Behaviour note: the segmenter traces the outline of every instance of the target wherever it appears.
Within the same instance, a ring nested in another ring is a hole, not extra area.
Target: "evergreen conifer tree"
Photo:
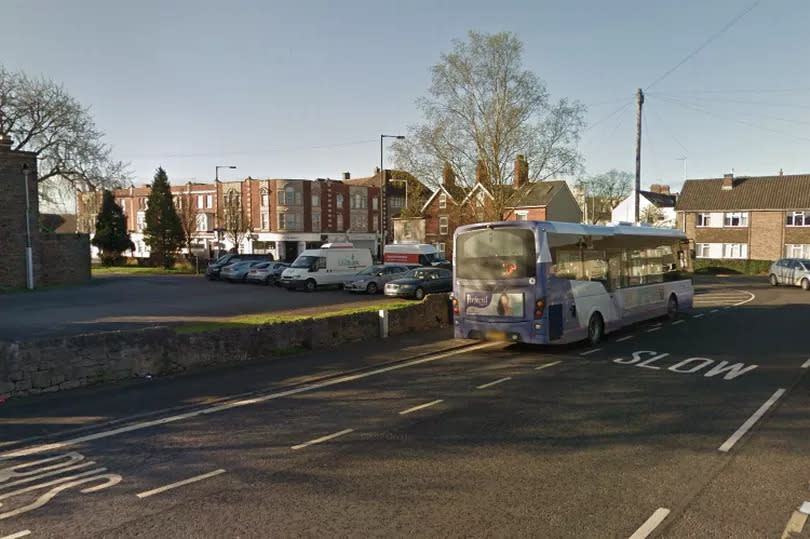
[[[146,227],[144,231],[144,241],[149,246],[152,259],[166,269],[170,269],[174,262],[176,253],[183,246],[184,238],[181,222],[173,202],[168,178],[164,168],[158,167],[152,184],[145,216]]]
[[[127,231],[126,218],[121,207],[116,203],[113,194],[108,190],[103,191],[101,210],[96,218],[95,233],[91,243],[101,250],[101,260],[103,265],[108,266],[113,264],[120,258],[122,251],[135,248]]]

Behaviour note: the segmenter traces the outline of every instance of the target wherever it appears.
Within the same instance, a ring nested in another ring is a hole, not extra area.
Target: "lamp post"
[[[25,222],[26,234],[25,251],[26,273],[26,285],[29,290],[34,288],[32,253],[30,226],[30,211],[29,188],[29,174],[30,170],[27,164],[22,164],[22,170],[24,178],[25,198]]]
[[[238,167],[231,165],[227,165],[229,166],[215,166],[215,181],[218,181],[218,173],[219,169],[235,169]]]
[[[380,220],[380,232],[379,255],[381,261],[383,257],[383,249],[386,238],[387,217],[386,212],[386,189],[387,185],[385,172],[383,155],[384,147],[383,143],[385,138],[391,138],[399,140],[405,139],[405,136],[399,135],[389,135],[381,134],[380,137]]]

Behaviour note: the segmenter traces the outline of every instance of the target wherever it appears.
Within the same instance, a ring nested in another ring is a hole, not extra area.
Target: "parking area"
[[[159,325],[170,325],[212,320],[220,317],[269,312],[292,311],[296,314],[314,314],[328,308],[339,309],[382,300],[382,295],[350,294],[340,290],[318,290],[314,293],[292,292],[271,286],[244,284],[232,284],[220,281],[208,281],[202,275],[138,276],[112,275],[94,278],[88,285],[69,288],[0,295],[0,340],[19,340],[102,331],[133,329]]]

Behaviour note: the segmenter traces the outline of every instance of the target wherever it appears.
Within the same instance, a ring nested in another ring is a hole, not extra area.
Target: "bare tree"
[[[12,149],[36,152],[39,158],[39,171],[40,195],[45,200],[52,200],[67,183],[72,187],[68,191],[107,189],[119,187],[128,180],[127,164],[112,159],[110,146],[103,142],[104,134],[96,127],[88,109],[67,93],[61,85],[44,78],[35,79],[21,72],[10,72],[0,65],[0,136],[13,140]]]
[[[241,197],[239,192],[232,190],[225,195],[222,211],[223,226],[225,238],[231,242],[237,251],[248,230],[248,223],[241,204]]]
[[[416,102],[424,117],[424,123],[409,128],[409,137],[392,145],[398,168],[408,169],[432,187],[438,183],[444,164],[449,163],[462,187],[470,188],[474,185],[477,162],[482,162],[486,170],[495,214],[502,216],[504,208],[519,203],[521,197],[530,191],[529,186],[522,186],[517,194],[512,188],[513,160],[521,153],[529,161],[530,181],[539,181],[555,176],[575,173],[579,169],[581,158],[576,148],[583,125],[584,106],[564,99],[552,104],[545,85],[535,74],[522,67],[523,44],[511,33],[488,34],[470,31],[467,42],[455,41],[453,51],[442,55],[440,62],[432,67],[432,84],[425,96]]]
[[[658,227],[663,226],[663,221],[665,220],[665,216],[663,212],[660,208],[656,206],[651,204],[645,208],[640,212],[640,218],[641,222],[650,224]]]
[[[184,237],[184,240],[188,256],[191,257],[191,247],[194,233],[197,231],[197,222],[198,212],[195,206],[195,196],[190,191],[185,191],[179,197],[179,215]]]
[[[607,172],[578,180],[575,186],[582,191],[584,200],[587,205],[589,218],[592,223],[610,220],[612,211],[617,205],[631,194],[634,177],[630,172],[613,169]]]

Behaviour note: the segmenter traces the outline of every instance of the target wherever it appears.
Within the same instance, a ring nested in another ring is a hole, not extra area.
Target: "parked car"
[[[220,273],[220,278],[229,282],[241,282],[245,281],[250,268],[263,263],[262,261],[257,261],[242,261],[223,267]]]
[[[365,248],[356,248],[350,243],[327,243],[316,249],[306,249],[296,259],[291,266],[283,271],[280,284],[290,290],[302,288],[310,292],[319,287],[330,286],[342,287],[345,281],[365,269],[373,265],[370,250]]]
[[[387,264],[403,264],[411,268],[426,267],[441,267],[447,269],[451,269],[451,262],[445,259],[443,255],[438,252],[436,246],[429,244],[409,243],[385,244],[383,255],[383,262]]]
[[[278,262],[265,262],[251,267],[247,275],[246,280],[253,283],[268,285],[272,283],[277,284],[283,270],[289,267],[289,264]]]
[[[344,283],[344,290],[351,292],[364,292],[370,294],[376,294],[384,289],[385,284],[395,279],[402,278],[409,268],[403,265],[374,265],[362,271]]]
[[[436,268],[417,268],[407,273],[403,278],[391,281],[385,285],[385,296],[392,296],[410,298],[420,300],[424,298],[425,294],[439,292],[448,292],[452,290],[452,274],[449,270]]]
[[[274,260],[271,254],[237,254],[226,254],[221,256],[215,261],[209,264],[206,270],[206,277],[210,280],[215,280],[220,278],[220,273],[223,268],[234,263],[242,261],[260,261],[265,262]]]
[[[778,260],[771,265],[769,272],[769,280],[771,285],[775,286],[780,285],[799,286],[806,291],[810,291],[810,259],[788,258]]]

